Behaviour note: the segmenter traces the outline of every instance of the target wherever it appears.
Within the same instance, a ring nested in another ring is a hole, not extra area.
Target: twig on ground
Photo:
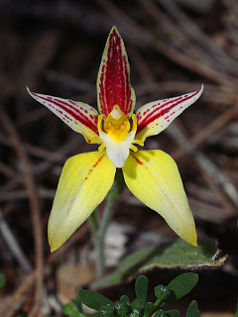
[[[77,241],[78,241],[85,235],[89,232],[88,222],[87,224],[87,222],[80,226],[80,227],[72,237],[55,252],[50,254],[46,260],[47,264],[51,264],[53,263],[63,254]]]
[[[129,32],[133,34],[135,42],[139,43],[141,45],[146,44],[153,48],[160,53],[174,62],[190,70],[207,78],[212,80],[217,83],[229,86],[237,87],[238,83],[238,79],[237,79],[232,76],[225,74],[214,69],[211,66],[203,64],[199,61],[190,58],[183,53],[181,53],[170,47],[164,41],[163,43],[152,34],[140,26],[125,13],[118,8],[118,7],[108,0],[96,0],[97,4],[102,8],[117,21],[125,27],[126,27]]]
[[[42,293],[42,282],[43,274],[42,276],[43,266],[43,242],[41,226],[40,209],[36,191],[34,182],[28,158],[20,139],[14,126],[9,117],[3,108],[1,106],[1,115],[0,119],[3,127],[10,137],[15,149],[17,155],[21,163],[23,173],[24,181],[25,186],[28,192],[32,222],[33,230],[35,253],[36,282],[35,289],[34,305],[32,309],[33,315],[39,307]]]
[[[15,307],[16,303],[19,304],[23,303],[26,291],[31,287],[35,280],[37,275],[37,271],[33,271],[32,273],[25,277],[23,281],[17,289],[16,289],[7,305],[6,306],[3,311],[2,316],[9,317],[13,317],[15,314]]]
[[[222,72],[228,72],[233,73],[236,75],[238,74],[238,70],[237,63],[213,41],[211,41],[211,38],[204,33],[177,5],[176,2],[169,0],[157,0],[158,4],[159,2],[178,24],[178,28],[184,33],[188,36],[189,40],[199,44],[202,49],[200,56],[207,56],[206,60],[209,60],[209,64],[213,67]]]
[[[8,247],[13,255],[26,273],[30,273],[32,270],[31,264],[30,263],[26,257],[22,249],[7,223],[3,217],[2,213],[0,208],[0,231]]]
[[[219,186],[222,186],[222,188],[237,207],[238,199],[234,197],[234,195],[229,192],[226,187],[225,184],[220,181],[221,177],[224,177],[221,171],[211,160],[198,150],[194,149],[190,154],[197,163],[201,170],[205,178],[215,191],[225,208],[225,212],[229,215],[233,215],[237,212],[233,206],[226,197]],[[176,126],[174,125],[165,131],[174,139],[174,141],[181,146],[182,146],[188,141],[184,133]],[[234,187],[229,180],[229,185],[236,191]],[[237,195],[238,198],[238,192]]]
[[[220,115],[208,125],[202,129],[199,133],[194,135],[193,137],[188,140],[188,142],[182,145],[173,153],[173,157],[176,159],[180,159],[185,153],[188,153],[195,148],[201,143],[206,140],[214,133],[219,129],[221,128],[230,121],[237,117],[238,115],[238,108],[236,107],[228,110]]]

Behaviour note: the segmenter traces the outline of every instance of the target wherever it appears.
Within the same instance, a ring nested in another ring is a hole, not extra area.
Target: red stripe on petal
[[[130,82],[129,67],[127,58],[123,42],[120,36],[115,28],[114,28],[109,37],[108,42],[107,54],[106,58],[103,54],[101,69],[99,74],[98,83],[98,93],[101,112],[106,116],[113,110],[113,106],[117,104],[120,108],[125,114],[130,114],[133,104]]]
[[[87,110],[82,108],[81,111],[73,105],[74,105],[78,106],[71,100],[70,99],[70,103],[59,100],[53,97],[44,97],[32,92],[32,95],[42,100],[43,100],[47,101],[48,105],[49,106],[50,106],[60,113],[64,115],[66,121],[72,121],[72,120],[67,114],[71,115],[74,119],[84,125],[90,129],[98,135],[99,135],[97,128],[97,121],[96,117],[92,122],[85,114],[84,116],[83,111],[86,115],[88,112]],[[58,106],[60,109],[54,108],[53,105]]]
[[[147,169],[149,168],[143,163],[145,162],[143,162],[139,159],[131,152],[131,154],[130,154],[133,158],[133,160],[134,158],[136,162],[140,165],[145,165],[143,166]]]
[[[142,120],[139,114],[137,116],[138,120],[138,124],[137,133],[141,131],[152,122],[168,113],[170,114],[164,118],[168,120],[170,116],[174,114],[174,112],[170,113],[169,113],[171,109],[172,109],[179,104],[194,97],[201,92],[201,88],[193,94],[189,96],[185,95],[169,101],[165,103],[157,108],[153,109],[155,107],[151,107],[151,109],[147,109],[148,114],[144,113],[145,116],[144,116]]]
[[[99,157],[99,158],[90,169],[86,177],[85,176],[85,181],[88,180],[88,179],[90,175],[97,166],[102,160],[104,158],[105,154],[103,154],[103,155]]]

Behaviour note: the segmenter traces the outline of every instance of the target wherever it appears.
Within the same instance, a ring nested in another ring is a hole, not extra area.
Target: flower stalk
[[[89,217],[88,220],[89,225],[90,229],[90,230],[92,234],[93,239],[96,240],[96,236],[98,231],[99,226],[98,217],[98,211],[97,207]]]
[[[105,238],[107,231],[109,225],[112,218],[115,205],[117,202],[118,198],[124,189],[125,185],[121,169],[118,169],[116,173],[115,179],[111,189],[108,194],[106,204],[104,209],[102,218],[99,224],[95,219],[97,216],[97,211],[96,209],[89,218],[90,226],[94,238],[94,242],[97,256],[96,265],[96,269],[97,277],[101,277],[104,273],[105,259]]]

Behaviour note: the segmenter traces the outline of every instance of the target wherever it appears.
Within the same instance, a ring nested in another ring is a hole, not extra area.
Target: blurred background
[[[36,92],[84,102],[96,107],[96,77],[107,36],[112,26],[116,25],[125,42],[131,68],[131,80],[137,96],[137,107],[152,101],[192,92],[204,84],[205,90],[200,100],[183,113],[166,131],[146,141],[145,148],[150,149],[160,148],[173,156],[178,164],[196,221],[199,237],[207,236],[216,239],[222,254],[229,254],[228,259],[223,267],[217,270],[201,270],[200,283],[192,295],[197,301],[204,316],[233,316],[238,295],[238,249],[237,245],[238,169],[238,2],[234,0],[171,0],[121,1],[99,0],[86,1],[0,0],[0,192],[0,271],[6,277],[6,285],[0,296],[0,316],[16,316],[21,307],[31,316],[62,316],[62,305],[70,301],[79,285],[88,286],[95,278],[93,245],[87,223],[83,225],[59,251],[50,255],[47,241],[46,230],[49,213],[62,166],[69,156],[83,152],[95,150],[97,146],[86,144],[82,136],[72,131],[47,109],[27,95],[26,86]],[[160,217],[135,199],[126,189],[117,205],[114,217],[107,238],[107,272],[116,267],[122,257],[143,246],[173,240],[177,238]],[[147,273],[152,283],[168,282],[178,271],[153,269]],[[131,293],[131,284],[127,284],[104,291],[114,300],[124,293]],[[180,302],[182,310],[185,302]]]

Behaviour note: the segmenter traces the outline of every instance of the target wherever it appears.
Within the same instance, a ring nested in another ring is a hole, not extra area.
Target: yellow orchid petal
[[[197,237],[194,220],[189,206],[177,166],[174,160],[166,153],[160,150],[151,150],[149,151],[139,151],[136,153],[131,153],[126,162],[123,168],[123,172],[126,184],[133,194],[146,205],[160,214],[174,231],[183,239],[192,245],[197,246]]]
[[[97,151],[76,155],[68,159],[65,164],[62,171],[50,216],[48,226],[48,238],[50,247],[52,252],[59,248],[74,232],[90,215],[93,211],[102,201],[112,186],[116,169],[107,156],[105,152],[99,152]]]

